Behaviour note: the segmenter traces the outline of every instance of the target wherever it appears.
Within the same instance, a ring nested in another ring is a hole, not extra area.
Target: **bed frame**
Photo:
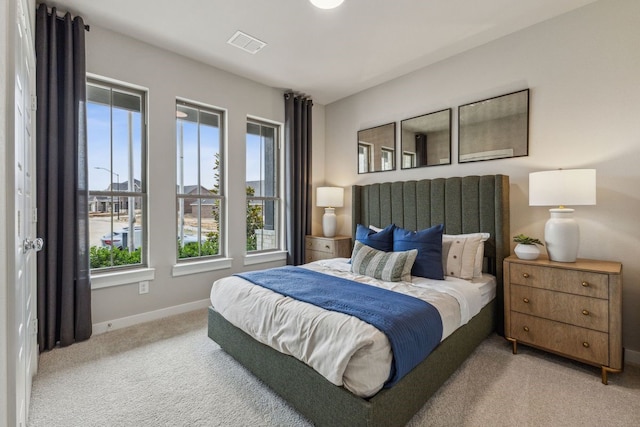
[[[318,426],[401,426],[406,424],[414,415],[487,336],[495,330],[503,334],[502,261],[509,253],[509,177],[502,175],[486,175],[376,184],[352,187],[353,231],[356,224],[383,226],[393,223],[408,229],[420,229],[444,222],[446,234],[459,234],[477,232],[489,232],[491,236],[485,247],[485,271],[495,274],[497,282],[496,298],[467,324],[460,328],[436,347],[430,355],[392,388],[382,390],[369,399],[360,398],[343,388],[334,385],[304,363],[258,342],[228,322],[210,306],[207,334],[230,355],[280,395],[296,409]]]

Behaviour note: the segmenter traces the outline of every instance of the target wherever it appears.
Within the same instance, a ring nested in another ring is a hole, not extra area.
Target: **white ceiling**
[[[311,95],[316,103],[327,104],[529,26],[591,3],[596,0],[346,0],[338,9],[328,10],[317,9],[306,0],[77,0],[52,0],[47,4],[83,17],[87,24],[101,26],[276,88],[290,89]],[[267,43],[265,47],[254,56],[226,43],[238,29]]]

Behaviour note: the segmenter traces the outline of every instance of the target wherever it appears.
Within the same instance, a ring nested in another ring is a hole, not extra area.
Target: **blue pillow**
[[[444,280],[442,264],[442,244],[443,223],[420,231],[410,231],[396,226],[393,237],[393,251],[405,251],[417,248],[418,252],[411,274],[417,276],[438,280]]]
[[[368,246],[381,251],[392,252],[394,244],[394,229],[396,228],[394,224],[389,225],[379,232],[376,232],[358,223],[357,227],[355,239]]]

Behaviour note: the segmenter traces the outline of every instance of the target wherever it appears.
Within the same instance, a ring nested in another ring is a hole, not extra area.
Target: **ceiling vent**
[[[227,42],[228,43],[245,51],[252,54],[256,53],[266,46],[266,43],[238,30]]]

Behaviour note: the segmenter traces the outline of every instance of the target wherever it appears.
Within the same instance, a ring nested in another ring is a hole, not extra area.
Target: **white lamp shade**
[[[332,9],[339,6],[339,5],[343,3],[344,0],[310,0],[311,3],[315,6],[322,9]]]
[[[343,187],[317,187],[317,194],[316,205],[319,207],[343,207],[344,191]]]
[[[574,169],[570,170],[560,170],[546,171],[530,173],[529,178],[529,206],[561,206],[592,205],[596,205],[596,173],[595,169]]]

